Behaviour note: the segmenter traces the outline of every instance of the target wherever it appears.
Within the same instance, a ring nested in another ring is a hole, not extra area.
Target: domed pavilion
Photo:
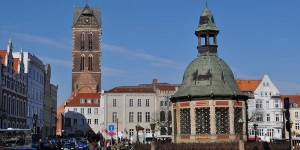
[[[217,48],[217,37],[219,30],[216,25],[212,14],[206,5],[200,17],[200,21],[195,33],[198,38],[198,55],[187,67],[184,74],[182,84],[176,93],[170,98],[172,102],[172,112],[173,120],[172,122],[173,142],[178,143],[185,142],[189,143],[196,142],[200,142],[204,143],[209,142],[217,142],[236,141],[240,139],[241,133],[246,141],[246,101],[249,97],[242,93],[239,89],[234,78],[232,71],[225,61],[218,57]]]

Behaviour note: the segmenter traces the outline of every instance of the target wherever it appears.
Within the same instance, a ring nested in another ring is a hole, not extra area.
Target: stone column
[[[215,140],[216,140],[217,136],[216,138],[216,126],[215,111],[215,101],[211,100],[209,101],[210,109],[210,121],[211,131],[211,135],[210,139]]]
[[[191,134],[190,138],[193,140],[195,140],[196,128],[195,130],[196,126],[195,118],[196,120],[195,115],[195,102],[190,102],[190,116],[191,130]]]
[[[234,128],[234,101],[232,100],[230,101],[229,102],[229,129],[230,127],[229,132],[229,138],[232,139],[236,139]]]
[[[176,103],[176,115],[177,129],[176,142],[178,143],[181,141],[180,137],[181,133],[180,126],[180,110],[179,105],[180,104]]]

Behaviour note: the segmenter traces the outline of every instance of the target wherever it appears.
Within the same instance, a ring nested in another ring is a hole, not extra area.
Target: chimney
[[[153,79],[152,84],[157,84],[157,79]]]

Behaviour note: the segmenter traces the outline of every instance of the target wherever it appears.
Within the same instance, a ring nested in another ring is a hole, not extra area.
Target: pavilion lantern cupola
[[[207,5],[201,14],[199,24],[195,32],[195,33],[198,38],[198,55],[187,67],[184,74],[182,83],[178,90],[170,99],[172,102],[172,114],[173,118],[172,125],[173,139],[175,143],[186,142],[205,142],[228,141],[237,140],[242,130],[244,136],[246,133],[246,124],[241,129],[238,123],[238,119],[246,120],[246,105],[245,101],[249,98],[245,94],[240,91],[237,85],[230,67],[222,59],[218,57],[217,50],[217,37],[219,30],[216,25],[213,16]]]

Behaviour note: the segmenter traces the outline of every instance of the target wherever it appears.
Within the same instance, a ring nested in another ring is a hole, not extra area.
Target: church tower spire
[[[202,12],[200,18],[199,24],[195,32],[195,33],[198,38],[198,45],[197,47],[199,55],[201,54],[205,55],[206,54],[217,54],[217,36],[219,32],[219,30],[216,25],[214,19],[214,18],[211,12],[208,8],[207,2],[205,8]]]

